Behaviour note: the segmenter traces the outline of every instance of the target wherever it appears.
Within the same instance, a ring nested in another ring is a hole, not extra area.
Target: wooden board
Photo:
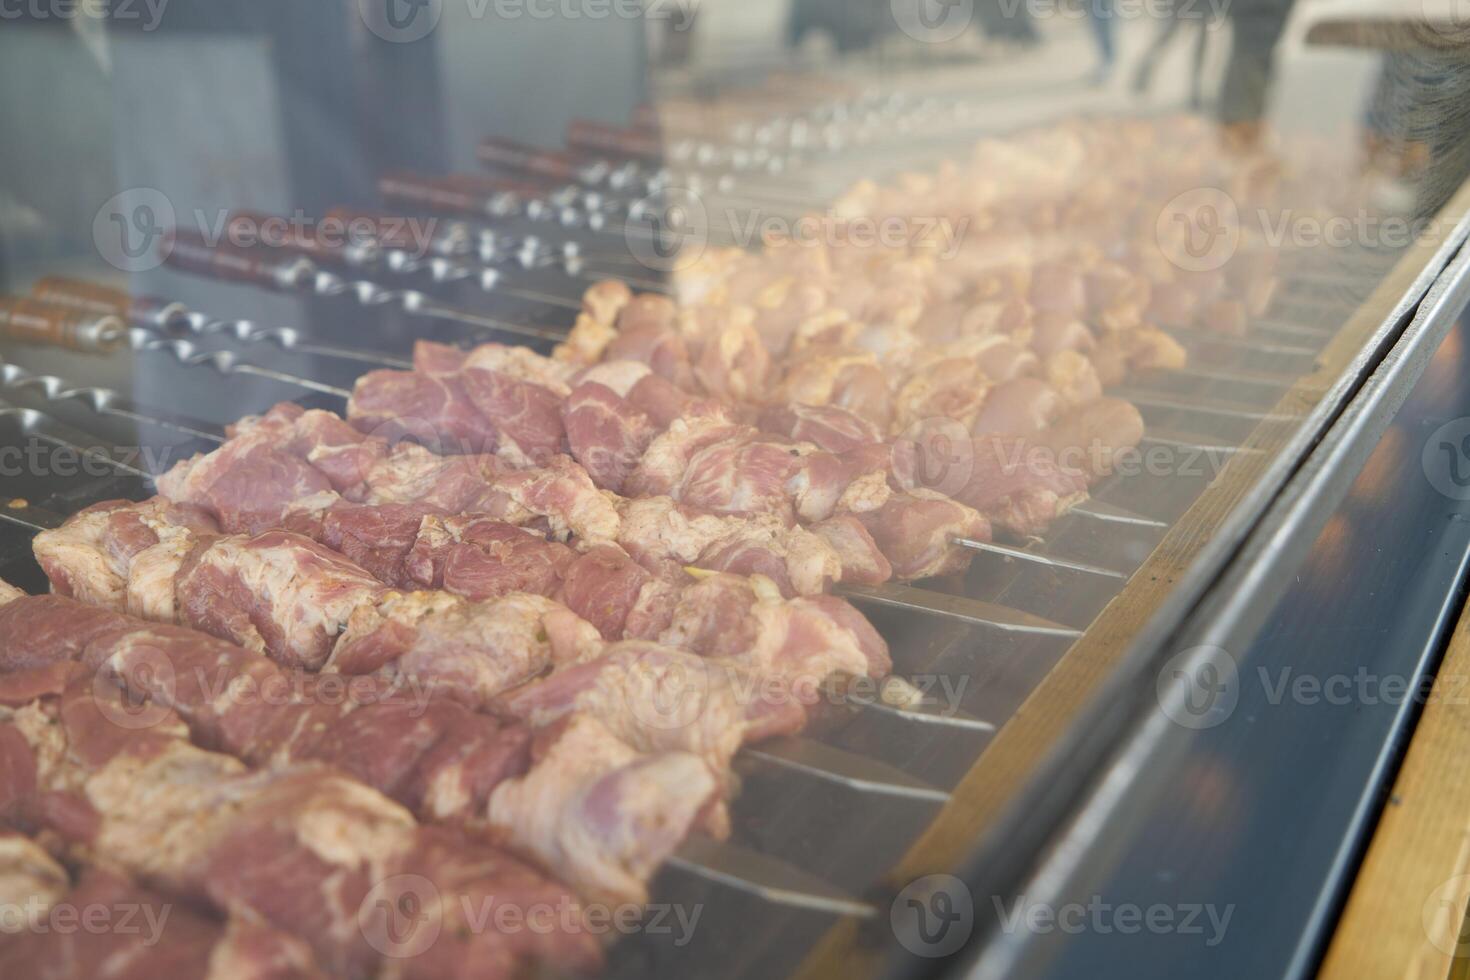
[[[1466,606],[1455,629],[1450,646],[1380,820],[1321,969],[1318,980],[1442,980],[1451,975],[1470,976],[1470,943],[1464,936],[1466,910],[1470,900],[1470,750],[1470,608]]]

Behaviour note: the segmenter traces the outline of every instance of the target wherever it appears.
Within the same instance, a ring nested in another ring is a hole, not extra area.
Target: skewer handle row
[[[20,343],[44,345],[95,353],[104,353],[120,347],[126,336],[126,324],[114,314],[78,308],[29,296],[0,297],[0,336]]]

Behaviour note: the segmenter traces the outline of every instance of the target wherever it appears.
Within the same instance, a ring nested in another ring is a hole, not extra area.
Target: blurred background
[[[1078,112],[1196,107],[1229,123],[1320,133],[1343,158],[1370,157],[1388,173],[1420,161],[1429,134],[1464,107],[1449,79],[1458,60],[1419,45],[1308,42],[1312,26],[1343,16],[1440,18],[1431,38],[1464,25],[1451,0],[1437,13],[1413,0],[1400,5],[1278,0],[644,0],[257,0],[248,4],[221,2],[6,0],[0,26],[0,284],[16,290],[41,266],[101,275],[117,272],[99,260],[91,232],[98,212],[122,189],[156,188],[179,210],[251,206],[276,212],[373,201],[375,175],[402,167],[438,172],[476,170],[475,147],[488,134],[554,147],[574,117],[624,123],[637,106],[762,84],[773,72],[829,80],[835,93],[906,87],[981,99],[994,130]]]

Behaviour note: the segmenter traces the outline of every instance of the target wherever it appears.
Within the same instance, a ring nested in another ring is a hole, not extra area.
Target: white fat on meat
[[[680,485],[688,469],[692,457],[702,448],[747,432],[748,428],[736,425],[718,417],[699,417],[692,419],[676,419],[668,428],[651,442],[630,479],[640,495],[667,493]]]
[[[759,679],[731,665],[651,642],[628,641],[610,645],[598,659],[560,670],[544,680],[512,693],[502,705],[509,714],[542,728],[574,713],[594,716],[618,738],[641,752],[688,751],[703,757],[713,771],[733,785],[730,761],[744,742],[800,730],[806,715],[787,692],[765,688]]]
[[[496,483],[496,489],[502,491],[520,508],[547,519],[555,539],[564,541],[573,536],[590,543],[615,541],[621,521],[612,502],[616,499],[597,488],[584,468],[567,456],[557,456],[543,467],[504,474]]]
[[[34,841],[18,834],[0,835],[0,908],[17,911],[21,914],[0,916],[0,933],[18,934],[45,927],[47,910],[65,897],[71,887],[68,873],[47,851]]]
[[[146,535],[150,532],[163,542],[193,542],[197,534],[193,528],[167,520],[169,504],[158,497],[144,503],[122,507],[105,505],[83,511],[72,517],[61,527],[39,533],[33,541],[33,552],[51,580],[54,590],[83,602],[125,612],[128,602],[127,591],[133,553],[117,536],[115,518],[125,517]]]
[[[882,469],[877,469],[853,480],[847,485],[837,503],[836,510],[837,514],[861,514],[879,509],[891,499],[893,492],[888,482],[888,473]]]
[[[827,596],[784,600],[775,584],[765,577],[706,574],[698,586],[685,590],[669,628],[658,639],[663,644],[726,660],[753,675],[775,679],[805,703],[814,699],[822,684],[833,675],[886,676],[890,668],[885,645],[859,613],[840,600]]]
[[[775,402],[820,406],[830,405],[836,396],[838,383],[844,371],[851,367],[877,366],[877,358],[870,352],[845,352],[840,354],[812,356],[801,359],[791,369],[777,389]]]
[[[85,603],[122,611],[126,605],[126,567],[105,549],[103,542],[109,514],[98,511],[77,515],[60,528],[41,532],[34,540],[33,549],[36,558],[46,572],[56,591],[70,595]]]
[[[477,368],[494,371],[528,382],[540,385],[563,397],[570,393],[569,381],[576,370],[575,366],[542,356],[528,348],[490,343],[478,346],[470,351],[463,364],[463,369]]]
[[[603,324],[615,324],[622,311],[634,297],[630,287],[621,281],[613,279],[605,279],[594,283],[583,293],[582,302],[584,314]]]
[[[0,580],[0,606],[1,606],[25,597],[26,593],[20,589],[3,580]]]
[[[604,644],[595,628],[559,603],[545,597],[516,593],[490,600],[472,601],[443,592],[390,593],[382,602],[363,606],[353,614],[325,669],[329,672],[364,673],[363,660],[391,676],[407,679],[480,708],[502,692],[534,678],[556,664],[594,658]]]
[[[338,638],[356,610],[377,600],[384,591],[383,585],[352,563],[303,537],[282,532],[271,532],[257,537],[233,536],[216,539],[198,557],[188,576],[191,581],[212,571],[224,579],[238,581],[243,593],[268,606],[270,618],[282,634],[281,648],[300,655],[312,650],[311,661],[302,665],[317,670],[326,657],[316,660],[316,637]],[[244,636],[228,637],[238,644],[257,650],[267,649],[266,639],[251,625]]]
[[[638,383],[653,373],[651,368],[642,362],[630,360],[617,360],[599,364],[583,372],[578,378],[578,383],[594,382],[603,385],[611,390],[621,398],[627,398]]]
[[[696,565],[704,558],[743,542],[765,548],[783,560],[793,588],[798,594],[819,594],[829,582],[841,580],[841,558],[825,540],[801,527],[787,527],[776,515],[762,514],[749,517],[729,517],[699,513],[681,507],[671,497],[659,496],[624,500],[621,504],[622,526],[619,542],[633,556],[645,559],[670,559],[685,565]]]
[[[174,623],[179,621],[176,584],[180,569],[197,542],[191,539],[177,536],[162,541],[135,556],[129,569],[125,592],[125,611],[131,615],[154,622]]]

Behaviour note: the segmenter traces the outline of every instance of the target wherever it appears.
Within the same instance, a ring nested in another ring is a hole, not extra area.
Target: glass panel
[[[47,583],[29,554],[34,526],[102,499],[164,493],[205,508],[233,534],[291,526],[393,587],[475,602],[512,587],[569,605],[608,643],[652,640],[743,680],[741,708],[770,707],[758,679],[802,703],[805,729],[723,721],[712,767],[729,812],[711,805],[627,874],[673,912],[707,909],[696,929],[631,928],[611,952],[613,970],[713,976],[792,971],[861,946],[936,951],[893,918],[889,901],[915,876],[958,865],[1178,582],[1327,411],[1399,304],[1425,288],[1465,209],[1465,4],[1357,13],[1271,0],[382,0],[6,5],[0,0],[0,446],[22,460],[1,491],[0,576],[36,591]],[[281,402],[347,415],[380,469],[343,471],[334,440],[281,409],[260,449],[279,468],[225,468],[225,427]],[[636,687],[607,737],[646,757],[689,745],[639,714],[654,694]],[[467,515],[527,529],[549,564],[533,574],[455,522]],[[350,534],[323,516],[332,506],[405,525]],[[408,563],[414,545],[467,548],[460,566]],[[580,885],[591,877],[511,833],[511,843]],[[208,452],[210,479],[148,479]],[[471,686],[448,667],[414,666],[431,688]],[[859,942],[847,913],[876,915],[878,942]],[[77,448],[103,448],[112,461],[79,466]]]

